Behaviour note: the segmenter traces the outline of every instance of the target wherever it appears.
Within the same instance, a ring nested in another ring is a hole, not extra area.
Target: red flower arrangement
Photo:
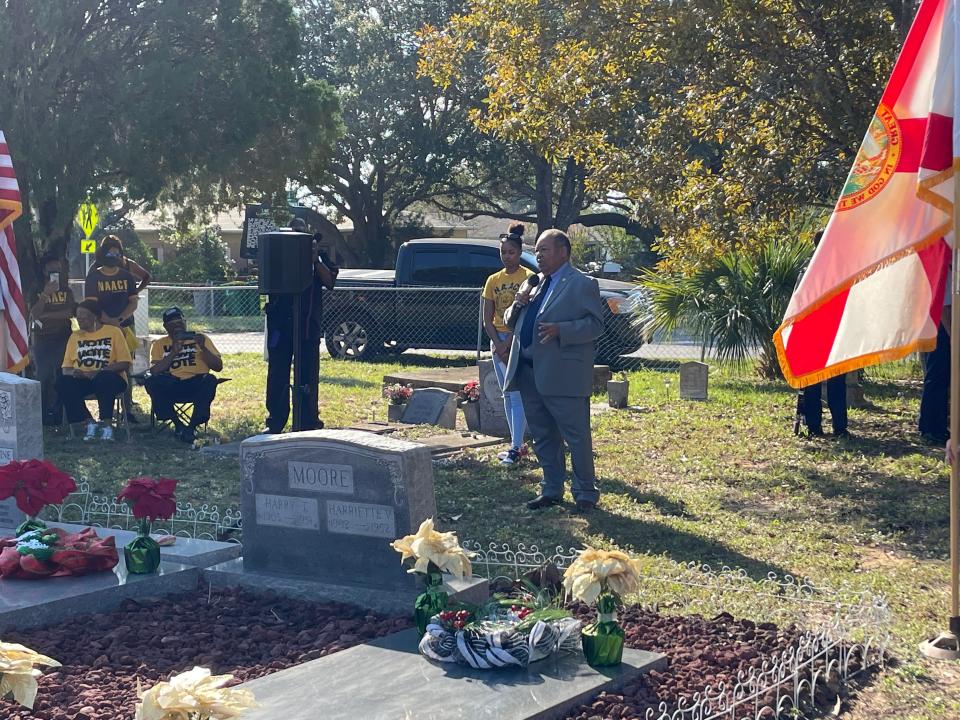
[[[476,381],[472,381],[465,384],[457,394],[458,400],[461,404],[468,403],[473,403],[479,401],[480,397],[480,392],[479,383]]]
[[[0,467],[0,501],[14,496],[18,508],[28,516],[35,517],[46,505],[59,504],[71,493],[77,490],[74,480],[51,463],[35,459],[24,462],[14,461]]]
[[[135,477],[129,480],[126,486],[117,497],[118,502],[126,501],[131,507],[134,517],[143,520],[169,519],[176,511],[176,504],[174,496],[177,480],[166,478]]]

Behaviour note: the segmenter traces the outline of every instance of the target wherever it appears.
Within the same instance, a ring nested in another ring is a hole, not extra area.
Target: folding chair
[[[184,401],[182,402],[174,402],[173,407],[176,420],[181,425],[186,426],[190,424],[194,406],[193,401]],[[151,428],[162,429],[173,425],[174,421],[169,419],[165,420],[160,420],[156,415],[152,403],[151,406],[150,418]],[[207,428],[207,421],[194,428],[196,434],[204,434]],[[217,377],[217,386],[231,380],[231,378],[223,377]]]
[[[124,391],[115,396],[112,423],[115,430],[117,436],[122,428],[125,431],[127,444],[131,441],[131,433],[130,424],[127,417],[127,412],[128,406],[126,397],[127,393]],[[63,414],[63,419],[67,425],[71,439],[75,437],[73,425],[67,421],[66,412],[64,409]],[[96,396],[92,394],[85,396],[84,400],[95,400]]]

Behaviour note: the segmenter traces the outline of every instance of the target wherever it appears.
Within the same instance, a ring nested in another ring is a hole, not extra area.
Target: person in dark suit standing
[[[332,290],[340,268],[320,248],[321,235],[316,232],[312,248],[313,268],[313,281],[301,294],[300,328],[294,328],[294,295],[272,294],[265,309],[267,320],[267,341],[268,363],[266,402],[267,415],[265,433],[277,434],[283,431],[290,413],[291,370],[294,348],[294,332],[301,334],[302,381],[306,387],[303,408],[301,430],[322,429],[324,425],[319,416],[319,346],[323,332],[322,307],[322,293],[324,288]],[[307,232],[306,223],[300,218],[293,218],[289,229],[299,232]]]
[[[552,229],[541,233],[535,250],[540,271],[540,280],[536,287],[517,294],[516,302],[506,311],[507,323],[515,328],[504,385],[504,391],[519,390],[538,459],[543,470],[540,495],[526,504],[531,510],[561,503],[566,477],[564,442],[570,450],[573,475],[572,492],[577,508],[582,511],[593,509],[599,500],[593,457],[589,404],[593,381],[594,342],[603,332],[602,302],[597,281],[572,267],[570,239],[563,231]]]

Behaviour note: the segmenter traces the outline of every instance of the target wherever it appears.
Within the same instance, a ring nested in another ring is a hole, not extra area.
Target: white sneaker
[[[519,450],[512,448],[507,451],[504,457],[500,458],[500,463],[504,465],[510,465],[519,462],[521,456]]]
[[[91,421],[87,423],[85,434],[83,438],[84,441],[91,441],[95,439],[97,434],[98,427],[97,423]]]
[[[101,440],[106,441],[110,441],[114,440],[113,429],[111,426],[107,425],[102,428]]]
[[[505,450],[497,454],[497,458],[502,461],[503,460],[509,456],[509,450]]]

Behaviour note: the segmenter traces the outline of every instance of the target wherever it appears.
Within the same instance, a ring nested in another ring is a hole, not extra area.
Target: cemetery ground
[[[576,515],[568,493],[566,505],[532,513],[523,504],[536,494],[539,472],[534,461],[507,468],[497,463],[495,446],[434,463],[439,529],[455,530],[462,539],[568,548],[586,543],[640,553],[649,569],[667,572],[680,563],[697,562],[743,568],[752,579],[788,574],[833,587],[847,584],[887,595],[892,611],[892,657],[886,669],[870,677],[852,701],[841,706],[841,717],[911,720],[960,717],[960,663],[933,663],[920,657],[916,644],[944,629],[948,604],[948,474],[940,449],[920,445],[915,426],[920,385],[917,365],[905,364],[874,369],[864,385],[871,408],[850,410],[850,440],[796,438],[792,431],[796,395],[782,384],[756,380],[749,369],[726,367],[712,369],[709,402],[679,401],[676,373],[647,370],[630,373],[630,411],[599,410],[607,398],[595,397],[594,439],[603,498],[597,511]],[[127,478],[138,475],[177,477],[179,500],[197,505],[238,505],[239,460],[195,451],[145,424],[133,430],[133,443],[87,444],[47,430],[45,437],[46,456],[68,472],[87,479],[96,495],[115,495]],[[329,428],[386,416],[380,394],[382,376],[401,369],[400,360],[358,364],[326,360],[322,364],[322,416]],[[220,387],[210,428],[226,441],[245,437],[262,428],[265,367],[259,355],[226,355],[224,375],[233,379]],[[451,363],[451,358],[402,357],[406,370]],[[134,399],[149,407],[138,388]],[[738,616],[735,600],[728,611]]]

